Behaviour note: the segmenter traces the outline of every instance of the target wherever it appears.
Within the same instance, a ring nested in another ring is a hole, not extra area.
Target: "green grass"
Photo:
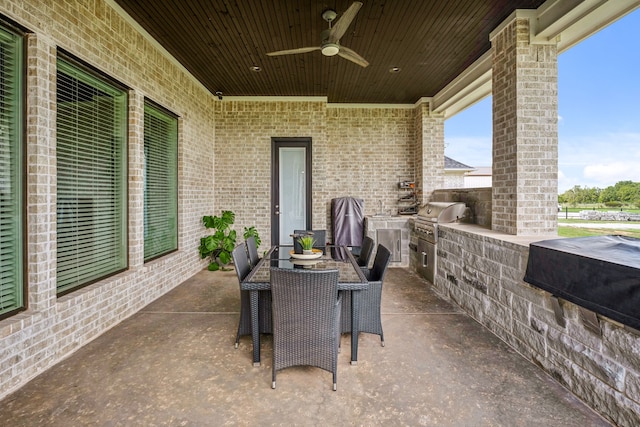
[[[579,237],[599,235],[622,235],[631,237],[640,238],[640,230],[635,229],[615,228],[601,228],[597,227],[597,224],[612,224],[616,225],[629,224],[639,224],[640,222],[636,221],[626,221],[622,223],[619,221],[591,221],[574,218],[565,219],[567,218],[558,217],[558,235],[561,237]],[[589,228],[568,226],[562,224],[571,224],[573,223],[585,223],[594,224],[595,226]]]
[[[596,228],[588,228],[565,226],[558,225],[558,236],[563,237],[580,237],[602,235],[620,235],[637,238],[640,238],[640,230],[630,229]]]

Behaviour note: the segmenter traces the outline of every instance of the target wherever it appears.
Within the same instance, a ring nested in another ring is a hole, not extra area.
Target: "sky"
[[[559,194],[575,186],[605,188],[623,180],[640,181],[640,8],[617,21],[559,55],[558,60],[558,190]],[[445,121],[445,155],[470,166],[491,166],[492,127],[491,114],[491,97],[488,97]]]

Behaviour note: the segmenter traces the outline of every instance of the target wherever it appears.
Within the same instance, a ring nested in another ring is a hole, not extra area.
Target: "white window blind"
[[[0,27],[0,318],[7,316],[24,307],[23,282],[23,198],[22,183],[23,169],[22,146],[23,123],[22,110],[22,82],[23,78],[22,37]]]
[[[144,174],[144,260],[147,261],[158,257],[177,249],[178,232],[177,227],[177,138],[178,122],[176,117],[146,101],[144,111],[144,157],[145,161]]]
[[[125,91],[69,61],[59,57],[57,76],[57,290],[59,295],[125,269],[127,265],[127,213],[126,208],[127,192],[126,147],[127,125],[126,118],[127,96]]]

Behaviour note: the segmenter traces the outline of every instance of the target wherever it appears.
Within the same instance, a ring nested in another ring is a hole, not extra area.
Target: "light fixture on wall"
[[[218,98],[220,100],[224,99],[223,98],[223,93],[220,91],[216,91],[215,94]]]

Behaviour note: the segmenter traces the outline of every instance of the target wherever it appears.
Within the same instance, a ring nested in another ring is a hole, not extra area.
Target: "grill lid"
[[[464,217],[466,207],[465,203],[459,202],[431,202],[424,205],[418,212],[418,218],[423,221],[438,223],[448,223],[453,222]]]

